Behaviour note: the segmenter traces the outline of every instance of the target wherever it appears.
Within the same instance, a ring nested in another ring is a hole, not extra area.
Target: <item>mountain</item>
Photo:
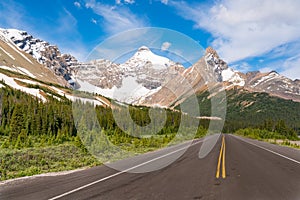
[[[264,92],[270,94],[268,95],[279,97],[285,99],[290,99],[297,102],[300,102],[300,87],[299,80],[292,80],[273,71],[268,73],[254,72],[249,72],[245,74],[235,70],[229,67],[226,62],[221,59],[220,58],[215,50],[209,47],[206,50],[204,57],[200,58],[194,65],[184,70],[182,74],[169,82],[159,91],[152,95],[147,97],[142,103],[147,105],[158,104],[169,107],[173,107],[179,104],[190,96],[191,88],[195,94],[210,90],[208,88],[215,88],[218,84],[218,90],[230,90],[236,88],[244,89],[249,92]],[[187,84],[175,84],[177,83],[181,83],[185,80]],[[189,84],[189,88],[185,86]],[[169,98],[162,98],[167,96]]]
[[[300,80],[292,80],[273,71],[268,73],[254,72],[242,73],[229,67],[227,63],[221,59],[215,50],[210,47],[207,48],[204,56],[199,59],[195,64],[186,69],[180,64],[174,62],[167,58],[154,54],[148,47],[144,46],[140,47],[133,56],[123,63],[115,63],[111,61],[103,59],[95,60],[85,63],[79,62],[72,56],[68,54],[61,54],[57,46],[49,44],[48,42],[35,38],[26,32],[13,29],[0,29],[0,65],[2,70],[8,70],[15,73],[19,73],[37,80],[81,91],[100,94],[105,97],[130,104],[152,106],[169,107],[174,108],[189,97],[193,93],[199,94],[213,88],[219,88],[212,93],[223,90],[227,91],[238,88],[250,92],[264,92],[270,95],[285,99],[290,99],[300,103]]]
[[[110,61],[101,59],[92,61],[88,63],[82,63],[75,67],[73,67],[74,70],[73,77],[79,85],[79,90],[98,93],[104,96],[123,102],[130,104],[141,104],[144,98],[150,96],[160,90],[162,86],[184,71],[184,67],[180,64],[174,62],[164,57],[156,55],[148,48],[142,45],[132,57],[122,64],[117,64]]]
[[[21,63],[23,66],[25,62],[30,62],[27,64],[33,64],[33,59],[35,60],[34,63],[35,64],[39,63],[40,65],[45,66],[52,72],[51,75],[54,74],[59,81],[54,79],[53,81],[60,84],[65,85],[69,87],[74,87],[74,81],[70,78],[71,69],[70,67],[77,64],[78,61],[72,56],[68,54],[61,54],[57,46],[51,45],[47,42],[39,39],[37,39],[30,35],[26,31],[22,31],[14,29],[0,29],[0,34],[1,44],[5,46],[2,49],[2,52],[5,48],[8,52],[14,52],[11,54],[7,54],[7,52],[3,53],[7,55],[12,59],[21,61],[25,59],[26,61]],[[33,69],[28,69],[32,74],[36,73],[39,74],[41,73],[36,71],[37,67],[35,65]],[[23,59],[16,58],[8,55],[13,55],[17,53]],[[6,63],[2,61],[2,65],[6,65]],[[9,45],[9,49],[7,46],[4,45]],[[46,69],[42,71],[47,71]],[[17,64],[20,65],[20,63]]]
[[[0,29],[0,81],[1,79],[0,87],[8,87],[25,92],[45,102],[52,98],[60,100],[69,100],[73,101],[80,100],[86,102],[90,102],[99,105],[110,106],[110,101],[103,97],[97,96],[79,94],[75,94],[71,89],[75,87],[75,83],[71,78],[71,66],[77,64],[77,60],[73,57],[71,55],[61,54],[57,47],[39,39],[34,38],[26,32],[13,29]]]

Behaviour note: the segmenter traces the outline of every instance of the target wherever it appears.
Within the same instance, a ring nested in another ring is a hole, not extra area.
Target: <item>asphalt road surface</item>
[[[221,135],[213,149],[206,157],[199,159],[199,150],[204,140],[197,140],[186,150],[184,144],[173,147],[166,150],[150,153],[134,158],[118,162],[117,164],[128,170],[118,171],[106,166],[100,166],[66,175],[34,178],[11,182],[0,185],[0,199],[11,200],[18,199],[27,200],[57,199],[88,200],[92,199],[107,200],[150,200],[155,199],[162,200],[166,199],[175,200],[215,199],[244,200],[284,200],[300,200],[300,151],[298,150],[266,143],[230,135]],[[151,170],[153,166],[164,166],[168,161],[172,164],[158,170],[145,173],[130,173],[146,170]],[[174,163],[170,161],[184,152]]]

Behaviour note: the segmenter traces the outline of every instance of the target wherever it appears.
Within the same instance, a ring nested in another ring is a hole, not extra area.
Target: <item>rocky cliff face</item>
[[[164,85],[161,90],[142,100],[141,104],[152,105],[157,105],[169,107],[175,106],[181,103],[193,93],[198,93],[209,89],[207,88],[218,88],[218,90],[229,90],[235,87],[239,87],[252,92],[265,92],[278,97],[286,99],[289,99],[300,102],[300,80],[292,80],[279,74],[276,72],[262,73],[258,71],[256,72],[249,72],[245,74],[232,69],[233,68],[228,67],[227,63],[220,58],[215,50],[210,47],[208,47],[203,58],[202,58],[192,66],[186,69]]]
[[[262,73],[258,72],[249,76],[249,73],[245,75],[247,76],[245,88],[252,91],[261,92],[265,92],[270,94],[276,96],[286,99],[291,99],[295,101],[300,101],[300,86],[299,81],[295,80],[294,81],[288,78],[281,75],[274,71],[267,73]]]
[[[74,87],[74,82],[71,78],[71,67],[78,64],[78,61],[72,56],[68,54],[61,54],[57,46],[51,45],[49,43],[39,39],[37,39],[30,35],[26,31],[22,31],[14,29],[0,29],[1,34],[7,42],[11,42],[15,44],[18,48],[25,52],[29,54],[41,64],[47,67],[52,70],[56,75],[64,78],[68,83],[70,87]]]
[[[173,62],[167,58],[156,55],[147,47],[144,46],[139,48],[135,54],[123,64],[117,64],[110,61],[101,59],[99,60],[95,60],[85,64],[80,64],[74,67],[73,66],[75,79],[80,80],[98,87],[99,88],[94,90],[99,92],[117,100],[125,100],[126,103],[140,104],[141,99],[143,99],[147,96],[156,92],[169,81],[184,71],[184,67],[180,64]],[[123,93],[126,91],[132,91],[136,94]],[[117,93],[122,93],[122,95],[112,95]],[[130,94],[135,97],[131,99]]]

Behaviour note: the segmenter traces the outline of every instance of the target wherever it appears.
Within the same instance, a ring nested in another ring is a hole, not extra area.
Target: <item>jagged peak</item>
[[[146,46],[142,46],[137,50],[140,51],[152,51]]]
[[[15,29],[6,29],[0,28],[0,33],[1,31],[3,35],[4,34],[8,39],[12,40],[12,39],[16,40],[20,39],[19,40],[24,38],[25,37],[30,37],[30,36],[26,31]]]
[[[272,74],[278,76],[280,75],[277,71],[273,70],[267,74],[270,74],[268,75]]]
[[[214,57],[219,58],[218,54],[217,54],[216,50],[209,46],[209,47],[206,48],[205,54],[207,55],[208,54],[212,54]]]

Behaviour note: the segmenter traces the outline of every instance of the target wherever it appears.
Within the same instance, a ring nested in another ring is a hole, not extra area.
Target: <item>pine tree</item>
[[[22,111],[22,107],[21,106],[17,104],[15,108],[14,109],[11,120],[10,125],[10,133],[9,137],[10,141],[16,140],[24,127],[24,119]]]

